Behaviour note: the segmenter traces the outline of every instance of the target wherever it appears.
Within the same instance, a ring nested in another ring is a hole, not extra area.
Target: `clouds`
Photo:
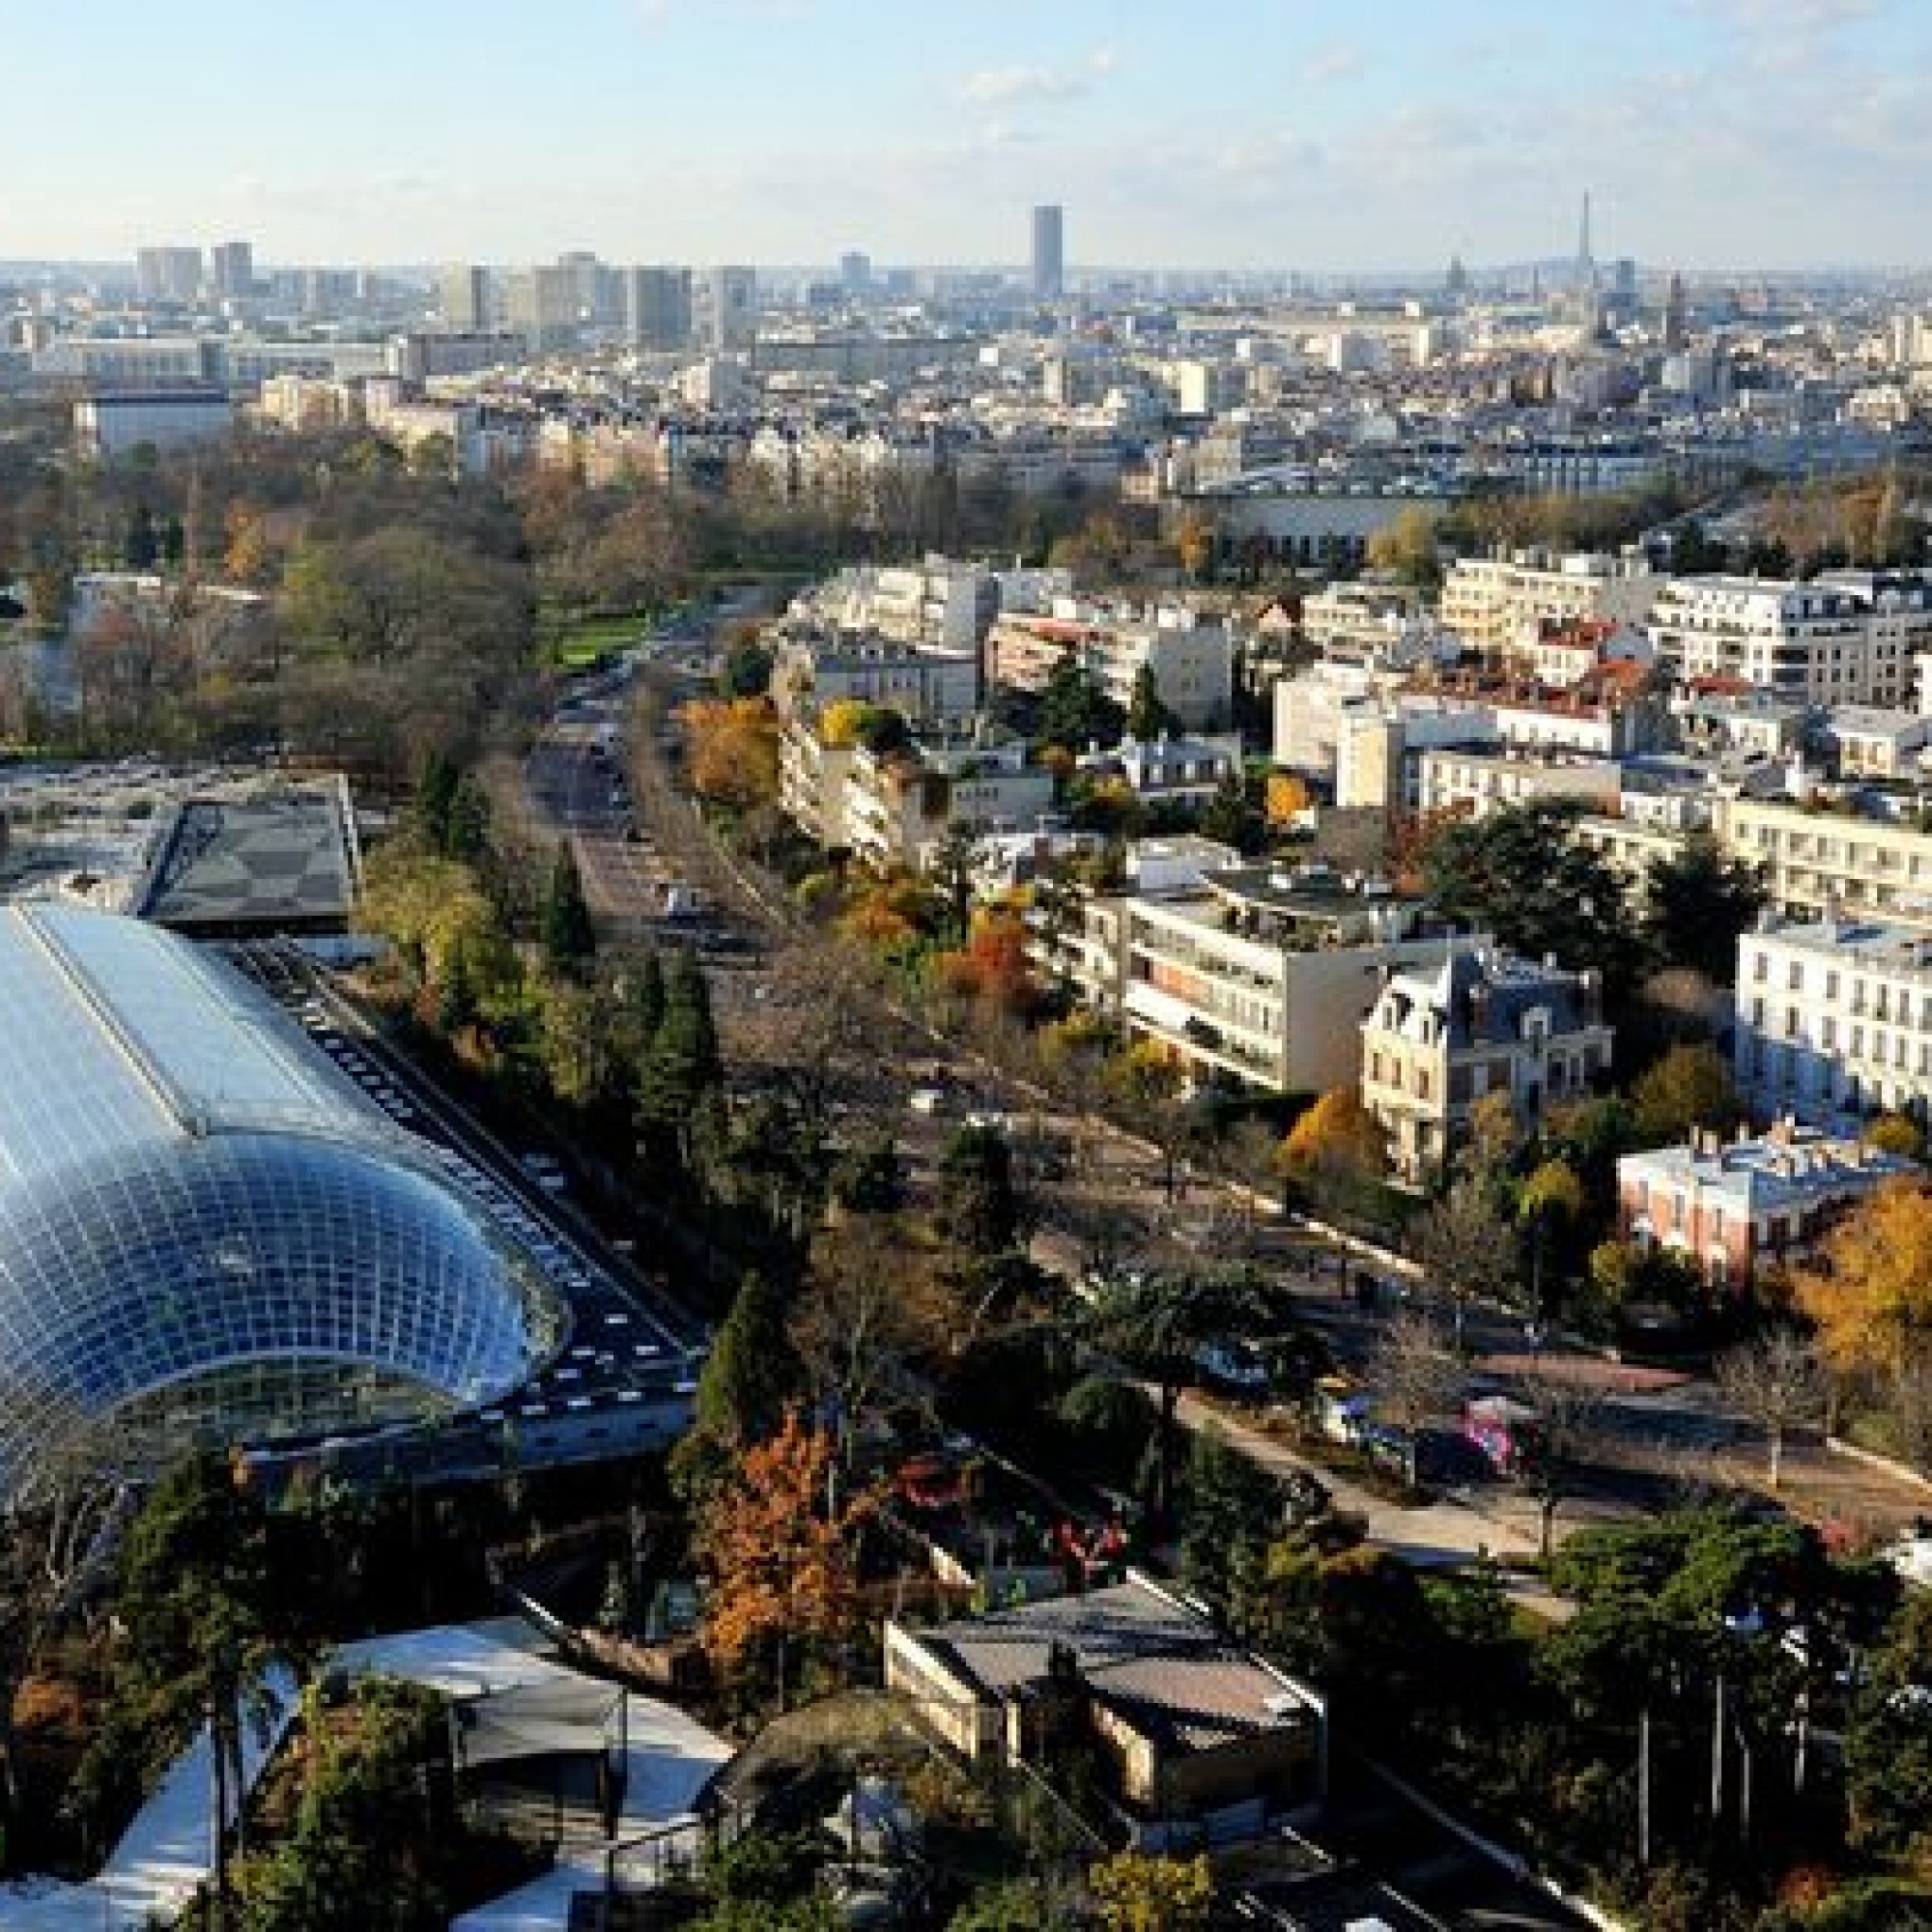
[[[1082,64],[1070,67],[1018,66],[981,69],[965,74],[956,91],[963,101],[980,108],[996,109],[1067,101],[1086,95],[1115,72],[1120,62],[1112,46],[1097,47]]]

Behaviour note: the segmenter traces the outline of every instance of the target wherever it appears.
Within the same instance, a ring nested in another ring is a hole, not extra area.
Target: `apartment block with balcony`
[[[1025,691],[1042,691],[1062,664],[1071,658],[1095,680],[1106,696],[1124,708],[1131,700],[1136,680],[1143,669],[1151,672],[1159,700],[1190,730],[1213,729],[1225,724],[1232,713],[1234,643],[1230,630],[1179,606],[1134,612],[1056,600],[1053,614],[1007,612],[992,627],[986,645],[991,679]]]
[[[1932,836],[1906,822],[1808,808],[1790,801],[1737,797],[1719,800],[1714,827],[1733,857],[1761,867],[1771,905],[1781,913],[1817,919],[1835,912],[1932,930]]]
[[[1640,625],[1662,581],[1639,556],[1529,552],[1457,560],[1442,585],[1439,613],[1442,626],[1476,650],[1499,655],[1548,619],[1563,623],[1601,621],[1615,625]]]
[[[1071,918],[1058,918],[1050,934],[1036,906],[1034,954],[1047,978],[1060,980],[1136,1040],[1153,1043],[1198,1085],[1220,1080],[1262,1091],[1313,1093],[1353,1083],[1359,1073],[1359,1029],[1388,972],[1442,958],[1448,944],[1445,930],[1416,904],[1397,899],[1383,881],[1340,875],[1318,866],[1290,870],[1242,865],[1231,850],[1203,839],[1142,840],[1133,850],[1125,891],[1083,896]]]
[[[1674,579],[1660,588],[1645,628],[1662,660],[1688,681],[1721,680],[1767,691],[1776,698],[1830,705],[1897,706],[1911,694],[1918,651],[1932,639],[1932,586],[1918,579],[1879,579],[1868,573],[1842,573],[1802,582],[1720,575]]]
[[[1786,921],[1768,914],[1739,940],[1733,1065],[1740,1092],[1758,1118],[1791,1117],[1817,1125],[1848,1130],[1874,1111],[1898,1110],[1932,1118],[1932,937],[1922,929],[1837,915],[1814,922]]]
[[[1389,977],[1361,1030],[1361,1092],[1364,1105],[1388,1133],[1392,1170],[1406,1184],[1422,1184],[1441,1172],[1468,1131],[1471,1109],[1489,1094],[1506,1094],[1520,1126],[1528,1131],[1541,1126],[1548,1105],[1588,1094],[1610,1069],[1614,1032],[1604,1020],[1600,978],[1511,955],[1486,940],[1457,943],[1437,964]]]

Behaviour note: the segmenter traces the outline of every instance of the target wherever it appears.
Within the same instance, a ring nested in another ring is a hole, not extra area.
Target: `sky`
[[[0,99],[0,258],[128,258],[139,243],[251,239],[260,264],[515,262],[588,247],[609,261],[820,263],[860,248],[879,263],[1019,263],[1034,202],[1064,203],[1071,265],[1362,270],[1508,262],[1574,253],[1582,193],[1594,195],[1596,254],[1691,269],[1922,265],[1931,259],[1932,114],[1926,111],[1932,0],[0,0],[0,43],[12,78]]]

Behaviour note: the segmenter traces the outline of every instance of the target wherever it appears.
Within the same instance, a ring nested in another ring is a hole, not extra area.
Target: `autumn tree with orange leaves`
[[[696,1529],[697,1548],[710,1579],[701,1638],[720,1670],[739,1673],[776,1657],[782,1690],[784,1649],[795,1642],[834,1642],[850,1630],[858,1607],[856,1537],[875,1504],[868,1494],[827,1508],[833,1446],[829,1437],[804,1424],[794,1408],[771,1440],[746,1448],[704,1505]]]
[[[1861,1202],[1820,1243],[1819,1265],[1795,1271],[1794,1283],[1801,1309],[1816,1326],[1821,1352],[1833,1372],[1845,1379],[1902,1378],[1932,1357],[1932,1190],[1916,1178],[1888,1180]]]
[[[687,734],[689,781],[693,790],[708,802],[742,813],[776,805],[779,794],[779,723],[772,705],[763,697],[730,699],[696,699],[683,706],[679,714]]]
[[[941,955],[934,965],[940,983],[947,991],[1016,1018],[1026,1018],[1037,1009],[1040,991],[1026,952],[1026,930],[1019,913],[1007,908],[986,908],[974,913],[965,947]]]

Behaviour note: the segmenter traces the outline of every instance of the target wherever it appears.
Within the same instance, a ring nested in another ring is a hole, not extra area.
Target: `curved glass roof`
[[[248,1384],[258,1403],[233,1422],[241,1435],[380,1419],[484,1403],[517,1386],[558,1342],[563,1318],[534,1264],[441,1176],[414,1137],[396,1127],[252,985],[219,959],[152,925],[74,907],[16,906],[0,911],[0,1480],[87,1423],[129,1409],[165,1417],[167,1390],[206,1391]],[[338,1410],[315,1403],[330,1367],[341,1370]],[[278,1379],[302,1396],[299,1408],[275,1402]]]

